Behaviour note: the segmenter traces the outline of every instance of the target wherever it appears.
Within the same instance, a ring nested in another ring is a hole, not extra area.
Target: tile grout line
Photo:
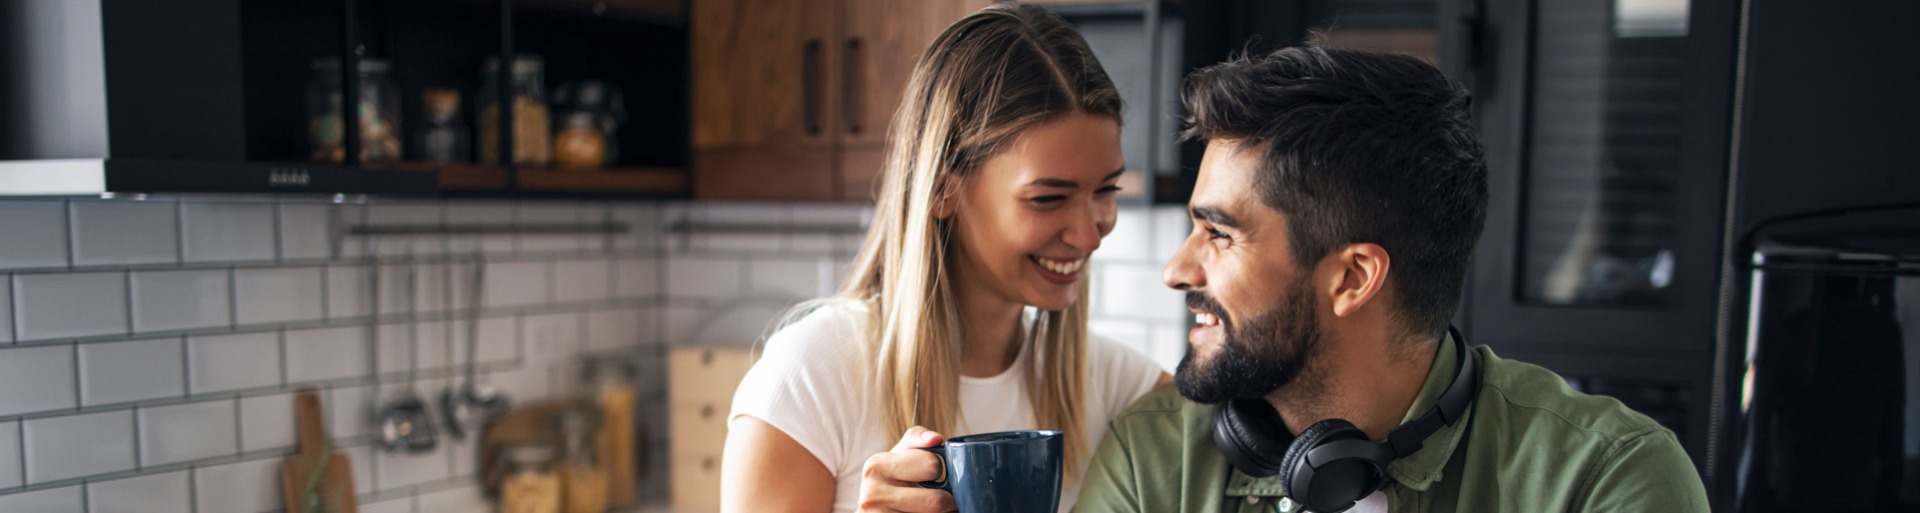
[[[238,279],[237,272],[233,267],[227,267],[226,272],[228,281],[229,305],[229,322],[227,326],[230,329],[234,329],[239,325],[238,318],[238,291],[237,283]]]
[[[197,490],[197,482],[200,467],[197,465],[187,468],[187,477],[188,507],[189,511],[198,511]]]
[[[237,457],[245,452],[243,442],[244,438],[244,424],[241,409],[241,398],[237,393],[233,399],[233,415],[235,436],[234,439],[235,456]]]
[[[140,435],[140,424],[139,420],[141,412],[139,405],[129,410],[130,414],[130,422],[132,429],[132,440],[134,464],[133,469],[136,472],[143,469],[144,459],[142,456],[142,438]]]
[[[27,450],[25,424],[25,420],[15,420],[11,422],[15,425],[16,435],[16,442],[18,453],[18,464],[21,482],[19,486],[23,487],[27,486]]]

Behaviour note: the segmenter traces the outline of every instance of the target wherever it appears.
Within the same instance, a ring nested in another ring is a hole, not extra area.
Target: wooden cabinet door
[[[938,34],[954,21],[990,4],[991,0],[842,0],[842,37],[837,46],[842,66],[838,140],[841,144],[841,156],[838,168],[839,200],[871,202],[875,184],[885,156],[887,130],[915,65]]]
[[[836,33],[836,9],[806,0],[693,0],[690,27],[692,42],[692,126],[695,197],[701,199],[769,200],[832,200],[837,186],[833,176],[837,158],[838,106],[840,73],[836,72],[840,55]]]

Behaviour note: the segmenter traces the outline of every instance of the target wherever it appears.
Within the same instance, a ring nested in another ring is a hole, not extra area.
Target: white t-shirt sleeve
[[[855,402],[865,397],[856,385],[860,346],[862,338],[854,312],[829,306],[818,310],[774,334],[765,345],[759,359],[742,380],[733,398],[729,423],[743,416],[750,416],[779,429],[815,456],[823,465],[837,476],[848,460],[851,430],[865,420]]]
[[[1089,395],[1104,398],[1107,416],[1116,416],[1154,387],[1164,371],[1160,366],[1139,352],[1102,336],[1092,335],[1089,339],[1089,378],[1094,389]],[[1104,425],[1110,418],[1088,419]]]

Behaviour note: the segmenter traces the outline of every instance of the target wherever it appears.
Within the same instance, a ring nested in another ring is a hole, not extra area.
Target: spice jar
[[[543,61],[538,55],[520,54],[514,57],[511,66],[511,84],[505,84],[511,97],[513,122],[513,163],[525,166],[544,166],[550,161],[551,139],[549,110],[543,84]],[[483,66],[483,87],[480,92],[481,116],[481,162],[495,166],[500,163],[501,112],[499,105],[499,58],[488,58]]]
[[[609,500],[608,475],[598,462],[598,431],[601,425],[601,415],[597,408],[585,406],[562,412],[556,420],[556,431],[562,440],[563,454],[559,467],[564,493],[564,512],[569,513],[606,513]]]
[[[603,82],[590,80],[565,84],[556,90],[554,101],[555,111],[561,121],[555,130],[553,156],[557,168],[581,170],[601,168],[613,162],[617,155],[615,131],[624,118],[623,100],[619,91]]]
[[[617,510],[637,506],[638,466],[640,445],[635,442],[642,438],[635,423],[635,413],[637,394],[636,379],[637,371],[632,362],[619,360],[591,360],[583,367],[581,383],[590,400],[600,407],[601,419],[598,436],[598,459],[607,473],[609,505]]]
[[[500,459],[505,474],[501,482],[500,513],[562,513],[562,481],[553,468],[557,454],[553,446],[545,443],[521,443],[504,446],[501,450]]]
[[[380,58],[363,57],[358,60],[357,78],[359,85],[358,104],[355,109],[360,141],[359,158],[362,162],[396,161],[401,158],[400,123],[400,101],[398,89],[391,77],[392,63]],[[322,162],[342,162],[345,157],[343,115],[343,80],[340,60],[336,58],[321,58],[312,62],[307,93],[310,144],[313,159]]]
[[[463,162],[470,158],[468,127],[461,113],[461,96],[458,90],[433,88],[423,91],[424,119],[420,126],[415,144],[419,159],[426,162],[442,163]]]

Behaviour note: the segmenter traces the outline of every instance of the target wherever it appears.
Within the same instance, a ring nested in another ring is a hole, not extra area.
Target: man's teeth
[[[1218,324],[1219,318],[1213,314],[1203,313],[1195,313],[1195,324],[1201,326],[1212,326]]]
[[[1043,268],[1058,274],[1071,274],[1078,271],[1084,266],[1086,259],[1068,260],[1066,261],[1035,257],[1036,262],[1040,264]]]

